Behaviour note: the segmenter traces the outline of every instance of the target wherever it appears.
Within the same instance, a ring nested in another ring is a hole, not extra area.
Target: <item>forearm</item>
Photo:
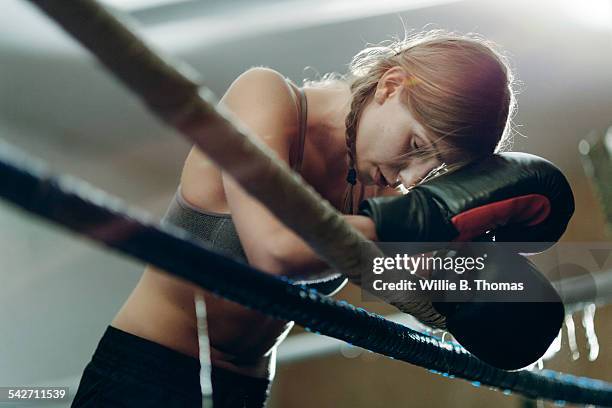
[[[315,277],[322,271],[330,267],[322,260],[318,256],[305,241],[289,230],[281,229],[275,235],[275,248],[276,256],[281,271],[275,271],[281,273],[302,276]],[[367,239],[376,240],[376,235],[375,226],[371,219],[365,216],[353,215],[344,215],[343,219],[354,228],[361,232]]]

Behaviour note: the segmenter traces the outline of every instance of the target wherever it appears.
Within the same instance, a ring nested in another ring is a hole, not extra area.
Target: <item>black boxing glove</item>
[[[447,329],[464,348],[483,361],[501,369],[512,370],[523,368],[535,362],[542,357],[561,329],[565,313],[562,301],[552,285],[528,259],[509,250],[502,244],[490,243],[457,250],[455,256],[476,256],[486,251],[487,257],[485,268],[460,275],[453,271],[435,270],[431,272],[431,279],[442,280],[447,279],[458,284],[458,280],[467,280],[472,290],[458,291],[447,291],[435,296],[432,303],[435,310],[445,317]],[[490,290],[494,283],[522,283],[523,290]],[[487,281],[486,290],[478,290],[477,281]],[[436,252],[436,256],[448,256],[449,251],[444,250]]]
[[[418,185],[402,196],[369,198],[360,204],[359,214],[372,218],[376,225],[376,232],[380,241],[442,242],[482,240],[488,230],[494,235],[496,241],[513,242],[543,242],[536,252],[546,249],[548,243],[557,241],[564,232],[574,210],[574,199],[570,186],[561,171],[549,161],[531,154],[516,152],[509,152],[490,156],[482,160],[471,163],[456,171],[436,178]]]
[[[378,197],[362,201],[358,212],[374,220],[379,241],[441,242],[460,241],[487,241],[493,235],[498,242],[532,242],[538,245],[528,245],[529,251],[517,250],[511,254],[543,251],[563,234],[574,211],[574,200],[570,186],[560,170],[547,160],[529,154],[512,152],[494,155],[468,165],[454,172],[418,185],[402,197]],[[497,258],[491,259],[481,277],[486,280],[507,277],[522,281],[544,297],[532,301],[500,302],[489,298],[476,291],[470,299],[457,302],[447,299],[432,302],[434,309],[445,318],[445,326],[466,349],[484,361],[501,368],[516,369],[531,364],[542,356],[560,330],[564,314],[563,304],[549,282],[524,258],[517,258],[512,262]]]

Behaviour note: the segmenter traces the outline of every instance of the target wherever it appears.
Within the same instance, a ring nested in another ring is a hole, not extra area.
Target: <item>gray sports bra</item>
[[[247,259],[241,244],[234,224],[230,214],[211,212],[193,206],[184,199],[179,186],[161,222],[170,224],[182,228],[217,250],[237,260],[248,263]],[[290,155],[291,168],[298,173],[301,168],[303,158],[304,142],[306,132],[307,102],[304,91],[288,81],[290,86],[299,96],[297,102],[299,121],[298,140]],[[348,280],[338,275],[333,278],[312,283],[306,285],[315,289],[324,294],[330,294],[341,288]]]

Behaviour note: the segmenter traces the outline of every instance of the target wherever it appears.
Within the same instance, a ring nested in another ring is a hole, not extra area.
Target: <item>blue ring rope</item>
[[[545,370],[538,373],[527,371],[505,371],[486,364],[455,343],[449,343],[413,330],[345,302],[335,301],[301,285],[294,285],[290,280],[276,277],[258,270],[244,263],[230,258],[204,245],[185,231],[172,226],[160,225],[143,211],[126,207],[120,200],[73,177],[52,174],[43,162],[26,156],[21,152],[6,144],[0,144],[0,197],[25,210],[139,260],[150,263],[171,274],[186,279],[219,296],[226,298],[280,319],[291,320],[313,332],[329,336],[392,358],[430,369],[437,372],[505,390],[510,390],[528,397],[612,407],[612,384],[598,380]],[[223,269],[223,275],[214,272]]]

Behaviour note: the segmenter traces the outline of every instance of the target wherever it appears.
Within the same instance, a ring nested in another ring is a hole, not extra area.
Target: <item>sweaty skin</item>
[[[226,176],[195,146],[187,156],[181,177],[181,191],[186,201],[197,208],[217,213],[230,213],[250,264],[269,273],[293,276],[313,275],[328,268],[304,242]],[[193,285],[148,266],[137,285],[111,324],[115,327],[197,358],[199,351],[193,295],[200,289]],[[274,346],[282,340],[292,326],[292,322],[280,321],[203,292],[206,300],[212,363],[246,375],[261,377],[270,375],[274,365]],[[349,110],[350,92],[346,86],[331,88],[305,88],[308,104],[308,119],[301,176],[337,209],[342,207],[347,171],[344,119]],[[289,162],[290,152],[297,137],[298,123],[295,89],[278,72],[264,68],[255,68],[247,71],[235,80],[220,101],[285,161]],[[374,178],[378,171],[390,178],[400,176],[401,170],[377,166],[379,157],[389,154],[360,130],[357,137],[362,139],[362,172],[354,191],[363,193],[354,200],[380,195],[397,195],[398,191]],[[411,133],[416,122],[398,114],[398,88],[379,96],[372,109],[388,109],[389,113],[379,112],[379,117],[363,120],[364,126],[373,128],[369,132],[380,132],[382,140],[395,146],[406,145],[406,132]],[[376,239],[373,223],[368,217],[345,215],[346,220],[370,239]],[[427,163],[414,178],[418,178],[440,163]],[[363,116],[373,116],[372,111]]]

